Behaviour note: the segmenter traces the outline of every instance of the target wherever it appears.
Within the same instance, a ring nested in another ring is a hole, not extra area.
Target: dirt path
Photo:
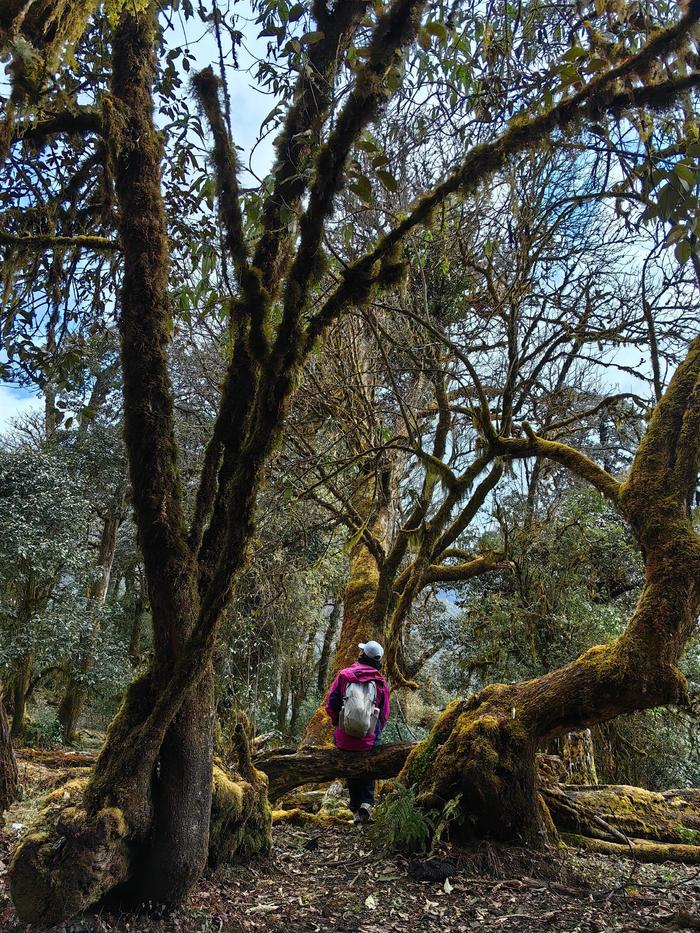
[[[533,856],[522,850],[485,847],[461,854],[444,847],[438,855],[453,861],[456,871],[447,883],[413,881],[408,872],[415,868],[407,858],[377,858],[363,830],[335,828],[323,830],[285,826],[275,830],[275,850],[270,858],[246,868],[226,868],[204,879],[186,906],[166,915],[143,911],[139,915],[100,912],[54,930],[58,933],[252,933],[265,930],[297,933],[438,933],[458,931],[601,933],[693,929],[687,915],[700,911],[700,871],[680,865],[636,865],[629,860],[561,852]],[[4,882],[13,832],[9,825],[0,839],[0,931],[16,933],[23,929],[15,920]]]

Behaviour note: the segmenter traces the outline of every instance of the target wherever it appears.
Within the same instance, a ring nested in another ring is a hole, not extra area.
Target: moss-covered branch
[[[433,564],[429,566],[423,575],[423,580],[425,584],[440,582],[460,582],[468,580],[485,573],[500,569],[508,569],[512,566],[504,555],[496,553],[489,553],[476,556],[469,560],[459,564],[450,565],[444,564]]]
[[[248,268],[248,259],[245,241],[243,216],[241,207],[237,160],[234,148],[223,117],[219,95],[220,82],[210,66],[193,77],[192,84],[210,128],[214,142],[212,157],[219,212],[225,233],[225,244],[233,260],[239,279],[244,277]]]
[[[277,338],[277,352],[286,355],[292,334],[300,327],[300,315],[306,304],[309,285],[318,271],[318,255],[323,236],[325,222],[331,211],[334,199],[343,179],[343,171],[348,155],[363,129],[376,117],[379,110],[391,97],[389,74],[401,68],[404,51],[417,33],[425,0],[393,0],[384,14],[380,16],[371,38],[364,63],[357,72],[352,90],[337,118],[327,140],[320,148],[315,161],[315,175],[309,194],[309,203],[300,220],[300,242],[285,286],[283,319]]]
[[[440,183],[414,201],[403,218],[366,253],[344,271],[343,280],[313,317],[308,330],[307,340],[312,345],[335,319],[349,300],[348,293],[366,284],[369,278],[376,284],[381,262],[392,255],[396,248],[414,228],[428,223],[434,210],[450,196],[459,192],[463,195],[472,192],[484,178],[503,168],[513,155],[537,144],[557,130],[572,127],[586,119],[597,119],[604,113],[618,114],[627,109],[642,107],[661,109],[670,106],[679,95],[700,84],[700,73],[694,72],[681,78],[652,83],[648,81],[648,72],[652,63],[677,49],[685,42],[700,17],[700,0],[691,0],[679,22],[659,32],[638,52],[630,56],[619,65],[589,80],[580,92],[561,101],[539,115],[514,118],[508,128],[495,141],[475,146],[461,163]],[[619,90],[620,83],[641,79],[647,83]]]
[[[537,436],[528,424],[523,425],[526,438],[497,438],[493,444],[500,455],[515,458],[534,457],[545,457],[561,464],[577,476],[592,485],[618,506],[620,501],[621,484],[606,471],[577,449],[561,442],[550,440]]]
[[[13,235],[0,230],[0,244],[5,244],[20,249],[34,250],[71,248],[72,249],[88,249],[99,252],[112,252],[120,250],[120,244],[105,237],[89,235],[67,236],[45,235]]]
[[[315,3],[313,9],[318,31],[323,33],[323,38],[309,47],[307,64],[298,81],[293,101],[276,142],[272,190],[265,201],[261,218],[262,232],[254,253],[253,267],[259,270],[263,286],[272,295],[278,294],[283,285],[291,254],[293,224],[284,215],[296,210],[307,187],[308,179],[306,171],[331,104],[334,79],[342,65],[347,48],[370,4],[369,0],[354,0],[354,2],[336,4],[332,11],[326,10],[325,4]]]

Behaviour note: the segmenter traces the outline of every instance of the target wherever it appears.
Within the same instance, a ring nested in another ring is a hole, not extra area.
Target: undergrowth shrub
[[[418,809],[414,789],[399,784],[382,798],[373,811],[373,822],[370,833],[370,838],[376,847],[386,852],[399,852],[412,853],[425,851],[429,846],[434,827],[432,818]]]

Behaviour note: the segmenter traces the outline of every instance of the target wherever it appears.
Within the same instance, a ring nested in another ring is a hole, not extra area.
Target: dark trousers
[[[367,778],[347,778],[347,786],[350,798],[350,810],[354,812],[359,811],[360,805],[367,802],[370,806],[374,804],[374,800],[375,780]]]

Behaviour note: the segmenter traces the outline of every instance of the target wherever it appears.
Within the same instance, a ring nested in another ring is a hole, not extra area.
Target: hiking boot
[[[358,816],[358,821],[362,823],[369,823],[371,820],[371,805],[367,803],[361,804]]]
[[[353,820],[353,824],[357,824],[362,822],[362,818],[359,811],[350,811],[352,812]]]

